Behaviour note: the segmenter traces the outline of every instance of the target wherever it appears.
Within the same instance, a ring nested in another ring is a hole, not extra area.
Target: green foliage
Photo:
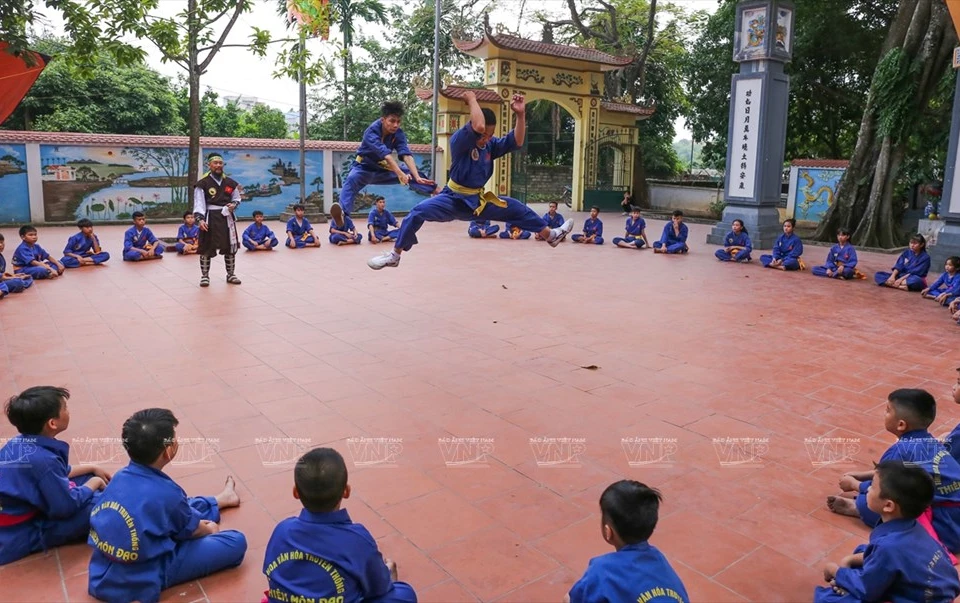
[[[287,137],[288,129],[284,115],[281,111],[262,105],[255,105],[252,110],[241,112],[236,137],[249,138],[280,139]]]
[[[855,145],[864,104],[887,30],[900,0],[805,0],[797,4],[793,61],[786,66],[790,77],[790,97],[786,151],[786,157],[844,158],[851,156]],[[732,59],[732,38],[735,27],[735,0],[725,0],[713,15],[695,14],[697,35],[685,69],[688,93],[691,106],[689,123],[697,141],[704,144],[704,164],[721,169],[725,162],[731,76],[738,71]]]
[[[722,218],[724,209],[725,209],[726,205],[725,201],[721,199],[717,199],[709,204],[708,208],[711,214],[718,220]]]
[[[392,28],[389,40],[396,49],[395,62],[395,77],[408,81],[418,76],[428,86],[432,81],[435,2],[431,0],[417,0],[413,5],[411,13],[403,17],[403,26]],[[463,39],[478,39],[482,33],[482,18],[474,3],[460,3],[455,0],[441,0],[440,45],[440,80],[467,73],[479,73],[482,69],[478,61],[456,49],[453,44],[452,37]]]
[[[908,121],[914,111],[913,102],[916,86],[914,78],[922,68],[920,64],[911,63],[902,48],[893,48],[879,61],[874,75],[875,89],[878,111],[878,134],[882,137],[889,136],[895,144],[903,135]]]
[[[65,38],[48,37],[31,41],[31,46],[41,52],[57,55],[66,60],[55,60],[43,71],[18,108],[2,126],[11,129],[31,129],[53,131],[155,135],[174,134],[183,131],[185,122],[178,113],[177,100],[167,79],[140,62],[125,66],[119,65],[114,57],[103,50],[90,59],[93,68],[86,79],[77,69],[77,62],[69,59],[75,51]]]

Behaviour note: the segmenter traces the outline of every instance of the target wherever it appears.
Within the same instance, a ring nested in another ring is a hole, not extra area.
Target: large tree
[[[849,166],[838,188],[836,199],[823,218],[815,236],[821,240],[830,240],[838,227],[844,226],[853,230],[853,242],[859,245],[890,248],[903,244],[899,224],[902,205],[899,199],[900,175],[911,140],[938,90],[945,89],[944,79],[955,77],[949,70],[951,54],[957,43],[957,37],[944,0],[901,0],[879,54],[879,59],[866,99],[856,144]]]
[[[415,80],[428,87],[432,82],[435,4],[434,0],[417,0],[412,6],[409,13],[404,15],[404,26],[392,29],[388,38],[395,49],[395,77],[409,82]],[[481,0],[469,0],[465,2],[454,0],[441,0],[440,41],[440,74],[441,80],[476,72],[482,75],[482,68],[474,58],[457,50],[453,44],[453,38],[468,39],[478,39],[483,33],[482,11],[492,4]]]
[[[378,0],[332,0],[330,4],[332,11],[332,20],[339,28],[342,35],[342,46],[341,53],[343,73],[341,100],[345,108],[352,102],[349,96],[350,72],[353,64],[352,59],[352,49],[357,39],[357,30],[364,23],[387,24],[387,8]],[[350,124],[350,111],[343,110],[343,140],[350,140],[347,135]]]
[[[16,110],[2,126],[6,128],[32,130],[152,135],[165,135],[182,133],[185,123],[179,114],[177,99],[167,79],[138,61],[126,66],[120,66],[112,55],[102,50],[92,58],[92,68],[86,77],[82,77],[71,58],[73,51],[67,38],[46,37],[31,40],[31,48],[48,55],[57,55],[61,60],[53,61],[42,73]]]

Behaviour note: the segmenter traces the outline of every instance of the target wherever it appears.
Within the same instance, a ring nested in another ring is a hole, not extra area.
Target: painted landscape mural
[[[408,211],[425,198],[407,187],[396,185],[368,185],[355,198],[354,204],[356,214],[367,213],[374,204],[377,197],[382,196],[387,200],[387,207],[391,212],[402,211]],[[338,200],[343,181],[347,176],[356,159],[356,153],[334,152],[334,201]],[[429,154],[414,154],[414,159],[421,174],[432,178],[431,160]]]
[[[151,218],[178,218],[193,207],[191,192],[187,184],[187,148],[173,148],[63,146],[41,145],[42,184],[47,221],[71,221],[83,218],[94,220],[126,220],[136,211],[141,211]],[[240,183],[243,203],[238,211],[239,217],[250,217],[253,211],[259,209],[269,216],[279,215],[286,207],[299,199],[299,152],[295,150],[235,150],[203,149],[203,155],[216,150],[223,154],[226,174]],[[308,151],[306,155],[308,200],[319,202],[322,197],[322,151]]]
[[[25,151],[25,145],[0,145],[0,222],[5,223],[22,224],[30,221],[30,213]]]

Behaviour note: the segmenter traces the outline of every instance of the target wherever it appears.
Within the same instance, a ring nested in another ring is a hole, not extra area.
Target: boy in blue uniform
[[[926,287],[926,277],[929,271],[931,263],[930,257],[926,250],[926,240],[921,234],[917,234],[910,238],[909,248],[901,254],[891,272],[876,272],[875,281],[877,285],[908,291],[920,291]]]
[[[69,427],[70,417],[66,402],[70,394],[66,389],[48,386],[36,386],[28,389],[8,401],[5,409],[8,420],[21,433],[7,442],[0,451],[0,565],[8,564],[34,553],[73,542],[82,542],[89,531],[90,513],[101,491],[111,478],[109,473],[94,465],[79,465],[71,467],[69,463],[69,445],[55,438]]]
[[[560,228],[565,221],[562,215],[557,212],[558,204],[557,202],[550,202],[548,205],[548,212],[542,216],[548,227],[553,228]],[[543,240],[542,239],[539,233],[535,233],[535,239],[538,240]]]
[[[849,242],[851,235],[851,231],[844,227],[840,227],[837,232],[838,243],[832,247],[829,251],[824,265],[812,267],[811,273],[815,276],[848,280],[859,278],[865,278],[865,276],[857,270],[858,257],[855,249]]]
[[[320,239],[315,235],[311,223],[304,216],[304,206],[300,204],[295,204],[294,209],[295,215],[287,221],[286,230],[287,239],[285,245],[292,249],[308,247],[321,247]]]
[[[653,244],[655,253],[678,254],[683,254],[688,253],[689,249],[686,243],[688,235],[688,229],[687,225],[683,223],[683,212],[679,210],[673,211],[670,223],[665,224],[662,232],[661,239]]]
[[[725,247],[718,249],[715,253],[715,257],[721,261],[751,262],[752,243],[742,220],[736,218],[732,223],[732,230],[728,232],[724,239]]]
[[[499,234],[499,238],[503,239],[524,240],[529,239],[532,235],[532,233],[523,230],[518,226],[517,226],[508,222],[505,225],[505,230]]]
[[[624,237],[614,237],[613,244],[618,247],[632,249],[641,249],[648,245],[645,232],[645,221],[641,216],[640,208],[635,206],[630,208],[630,215],[625,222],[625,231],[626,233]]]
[[[572,230],[573,222],[568,220],[560,229],[550,229],[543,220],[528,207],[516,200],[508,197],[499,198],[492,191],[484,191],[483,187],[493,174],[493,160],[519,149],[525,137],[525,101],[521,95],[515,95],[510,106],[516,117],[516,128],[503,138],[493,137],[496,124],[496,115],[490,109],[481,109],[473,92],[466,91],[463,96],[470,109],[470,121],[452,136],[450,142],[451,164],[449,181],[441,193],[418,204],[403,221],[397,241],[392,251],[368,261],[368,266],[375,270],[399,265],[401,253],[409,250],[418,242],[416,234],[425,222],[471,221],[476,219],[511,222],[526,230],[537,232],[554,247]]]
[[[352,522],[346,509],[341,509],[342,501],[351,495],[346,464],[338,452],[329,448],[318,448],[310,451],[298,460],[294,473],[294,497],[300,500],[304,508],[298,516],[285,519],[277,525],[267,545],[262,571],[268,580],[267,602],[275,603],[299,600],[334,601],[340,603],[379,602],[416,603],[417,597],[410,585],[398,581],[396,564],[383,558],[372,535],[361,525]]]
[[[399,233],[399,224],[394,216],[385,207],[386,202],[384,197],[378,197],[374,206],[370,211],[368,217],[368,240],[373,244],[395,240]],[[389,227],[393,227],[392,231]]]
[[[34,283],[31,276],[21,273],[11,273],[7,272],[7,265],[3,253],[5,246],[5,241],[4,236],[0,232],[0,300],[10,293],[19,293],[28,288]]]
[[[145,215],[138,211],[132,214],[134,225],[126,231],[124,236],[123,261],[136,261],[162,259],[162,255],[165,249],[161,242],[155,236],[150,229],[145,226],[146,222]]]
[[[500,225],[491,225],[490,220],[472,220],[468,226],[468,236],[471,238],[493,238],[500,230]]]
[[[792,217],[784,220],[782,227],[783,233],[777,239],[771,254],[764,254],[760,256],[760,261],[763,267],[778,269],[784,271],[796,271],[806,269],[801,257],[803,252],[803,244],[799,237],[794,232],[796,222]]]
[[[960,579],[941,544],[933,539],[917,520],[934,499],[934,481],[923,469],[907,465],[901,461],[884,461],[877,466],[866,494],[867,506],[883,520],[871,533],[869,544],[859,546],[839,564],[829,562],[824,569],[824,578],[831,586],[815,588],[814,603],[849,603],[870,602],[913,603],[921,601],[932,603],[951,603],[960,593]]]
[[[38,230],[31,225],[24,225],[18,230],[22,241],[13,254],[12,261],[15,271],[28,275],[33,279],[54,279],[63,274],[65,267],[48,253],[37,243],[38,237]]]
[[[899,438],[882,456],[880,461],[899,460],[914,464],[922,468],[936,480],[936,488],[931,510],[932,529],[940,542],[952,553],[960,552],[960,464],[951,456],[942,443],[927,431],[936,418],[936,402],[932,395],[921,389],[898,389],[889,394],[884,417],[884,425],[887,431]],[[860,518],[867,526],[874,528],[881,522],[881,516],[867,506],[866,494],[873,476],[873,471],[847,473],[842,476],[839,483],[841,495],[827,497],[828,507],[835,513]]]
[[[952,256],[945,260],[944,271],[930,287],[926,288],[921,291],[921,296],[927,298],[933,299],[942,305],[947,306],[960,295],[960,261],[960,257]]]
[[[334,221],[330,221],[329,232],[329,242],[339,246],[344,245],[348,245],[361,244],[363,236],[356,232],[356,228],[352,220],[347,214],[341,217],[341,224],[339,225]]]
[[[381,117],[370,125],[365,131],[354,163],[340,191],[339,202],[332,205],[331,214],[335,223],[342,228],[342,216],[349,216],[353,210],[354,198],[359,191],[369,184],[391,185],[396,184],[409,185],[411,189],[424,195],[430,195],[436,193],[436,183],[420,175],[401,126],[404,107],[400,102],[385,102],[381,107]],[[395,151],[404,165],[399,165],[391,154]]]
[[[175,431],[178,421],[168,409],[153,408],[137,412],[123,424],[122,442],[132,461],[115,475],[91,512],[88,544],[94,550],[89,565],[88,591],[91,596],[109,603],[156,603],[164,589],[239,565],[248,547],[243,533],[232,530],[221,532],[218,525],[221,509],[240,505],[232,478],[228,477],[225,489],[218,496],[188,498],[182,488],[162,471],[174,458],[179,450]]]
[[[960,423],[944,438],[944,445],[954,459],[960,462]],[[960,367],[957,370],[957,379],[952,388],[952,395],[954,403],[960,405]]]
[[[634,480],[621,480],[607,487],[600,497],[600,508],[602,516],[602,535],[605,541],[615,548],[615,552],[591,559],[584,575],[571,589],[565,599],[565,603],[613,603],[639,601],[654,603],[689,603],[690,600],[680,579],[662,553],[648,542],[656,527],[661,496],[660,492]]]
[[[590,217],[584,223],[582,233],[572,235],[572,240],[577,243],[586,244],[592,244],[601,245],[604,241],[602,237],[603,231],[603,224],[599,217],[599,207],[593,206],[590,212]]]
[[[183,214],[183,221],[178,230],[176,247],[177,253],[181,255],[198,253],[200,228],[196,223],[196,217],[192,211],[188,211]]]
[[[61,260],[61,264],[67,268],[76,268],[88,265],[99,265],[111,259],[109,253],[101,249],[99,240],[93,231],[93,223],[88,219],[84,218],[76,222],[80,232],[70,237],[67,242],[63,252],[64,256]]]
[[[245,229],[242,235],[242,243],[246,249],[250,251],[271,250],[280,243],[272,231],[264,223],[264,216],[263,212],[256,209],[253,213],[254,222]]]

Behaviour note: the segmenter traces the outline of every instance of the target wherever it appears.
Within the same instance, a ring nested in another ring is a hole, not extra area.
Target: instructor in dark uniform
[[[211,153],[207,158],[209,170],[194,186],[194,213],[200,229],[198,254],[200,258],[201,274],[200,287],[208,287],[210,283],[209,274],[211,260],[219,251],[224,257],[227,275],[226,280],[229,284],[240,284],[241,280],[235,275],[236,254],[239,248],[240,242],[237,232],[234,213],[241,201],[239,186],[235,180],[224,176],[223,172],[224,162],[221,154]]]

